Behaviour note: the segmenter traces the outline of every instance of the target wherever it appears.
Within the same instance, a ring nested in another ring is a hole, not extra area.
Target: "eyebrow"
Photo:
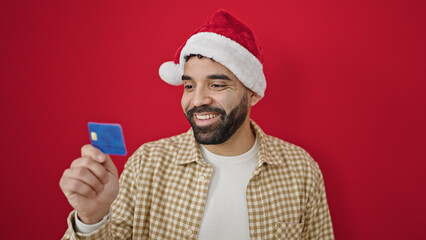
[[[211,75],[210,75],[206,78],[211,79],[216,79],[227,80],[231,80],[229,77],[223,74],[213,74]]]
[[[186,75],[182,75],[182,80],[192,80],[192,78],[191,77]]]
[[[229,77],[224,74],[211,74],[213,75],[209,75],[208,74],[207,79],[215,79],[228,80],[232,80]],[[192,80],[192,78],[191,77],[186,75],[182,75],[182,80]]]

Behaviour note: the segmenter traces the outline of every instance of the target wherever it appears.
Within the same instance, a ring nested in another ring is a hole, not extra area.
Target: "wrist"
[[[78,220],[85,224],[87,224],[89,225],[98,223],[103,220],[104,217],[108,215],[109,211],[109,209],[106,211],[102,211],[95,214],[88,215],[84,214],[81,213],[77,211],[76,214],[76,218],[77,216]]]
[[[86,224],[80,221],[78,217],[77,216],[77,212],[75,212],[75,216],[74,227],[75,232],[86,234],[90,234],[90,233],[94,232],[100,228],[101,228],[101,226],[105,224],[105,223],[108,219],[110,215],[110,213],[109,213],[105,216],[104,216],[102,220],[95,224]]]

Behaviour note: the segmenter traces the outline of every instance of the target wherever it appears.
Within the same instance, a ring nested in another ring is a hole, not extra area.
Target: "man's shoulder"
[[[309,155],[307,151],[303,148],[302,147],[295,144],[289,142],[278,137],[266,134],[265,133],[264,137],[267,143],[269,148],[275,148],[278,150],[282,150],[285,152],[290,152],[301,155]]]
[[[289,142],[278,137],[265,134],[264,133],[263,137],[265,152],[269,152],[270,158],[274,160],[279,164],[286,167],[289,167],[297,171],[316,173],[320,173],[319,165],[318,164],[305,149],[295,144]]]

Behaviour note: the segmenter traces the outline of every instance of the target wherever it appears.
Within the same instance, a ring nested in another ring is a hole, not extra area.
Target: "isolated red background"
[[[87,121],[122,123],[129,153],[143,143],[183,132],[189,128],[180,106],[182,88],[169,86],[158,78],[158,68],[161,63],[172,58],[179,45],[217,9],[223,7],[254,29],[265,55],[264,67],[268,85],[265,98],[253,109],[253,118],[268,133],[304,147],[319,163],[324,175],[336,239],[425,239],[426,194],[425,190],[426,118],[425,80],[426,76],[426,4],[424,0],[372,0],[224,1],[10,1],[0,2],[0,99],[1,125],[0,195],[0,231],[2,239],[59,239],[66,229],[66,218],[71,209],[58,186],[61,174],[79,154],[81,145],[88,143]],[[115,164],[122,170],[127,157],[114,157]]]

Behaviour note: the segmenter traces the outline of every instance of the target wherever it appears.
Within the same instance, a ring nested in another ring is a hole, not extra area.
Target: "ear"
[[[261,97],[257,94],[254,92],[250,90],[249,89],[249,94],[250,98],[249,100],[251,107],[252,107],[258,103],[261,99]]]

